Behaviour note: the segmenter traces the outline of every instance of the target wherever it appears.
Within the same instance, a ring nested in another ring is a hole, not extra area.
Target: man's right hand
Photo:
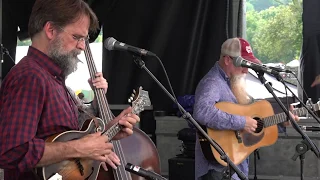
[[[77,150],[80,155],[80,157],[93,159],[96,160],[100,161],[105,162],[108,160],[106,156],[112,152],[113,144],[108,142],[108,137],[104,135],[101,135],[101,132],[97,132],[97,133],[90,134],[83,137],[83,138],[76,140],[78,141]]]
[[[257,121],[254,119],[250,117],[246,116],[246,121],[244,129],[246,131],[249,133],[251,133],[255,132],[255,131],[257,127]]]
[[[319,84],[320,84],[320,75],[317,75],[314,80],[312,84],[311,83],[311,87],[313,87]]]

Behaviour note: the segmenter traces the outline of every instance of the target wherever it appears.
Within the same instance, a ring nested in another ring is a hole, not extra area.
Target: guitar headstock
[[[144,108],[151,105],[151,102],[148,93],[148,91],[142,90],[144,89],[140,86],[137,90],[134,89],[132,94],[130,98],[128,98],[128,102],[132,104],[132,113],[137,114],[138,114],[144,110]]]

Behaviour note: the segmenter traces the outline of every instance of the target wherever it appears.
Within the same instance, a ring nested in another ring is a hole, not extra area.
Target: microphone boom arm
[[[145,70],[152,78],[162,89],[168,96],[179,108],[183,113],[182,112],[182,117],[186,120],[192,123],[197,129],[208,141],[215,149],[221,156],[220,158],[226,162],[228,166],[228,168],[232,168],[237,174],[240,179],[244,180],[248,180],[248,178],[230,159],[220,146],[209,136],[194,119],[189,112],[186,111],[176,100],[168,91],[158,80],[149,70],[145,65],[144,61],[140,57],[136,56],[133,56],[134,61],[138,66],[140,68]],[[230,169],[228,173],[229,173],[232,174],[231,173]],[[231,178],[230,174],[229,178]]]

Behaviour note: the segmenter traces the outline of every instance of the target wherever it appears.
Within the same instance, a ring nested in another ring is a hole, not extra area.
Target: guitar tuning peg
[[[129,97],[128,102],[131,103],[131,99]]]
[[[133,93],[136,93],[136,91],[137,90],[133,89]]]
[[[133,97],[130,97],[131,102],[133,99]]]
[[[132,93],[131,96],[132,97],[134,97],[136,95]]]

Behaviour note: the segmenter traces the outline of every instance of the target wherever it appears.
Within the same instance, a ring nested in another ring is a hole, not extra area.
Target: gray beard
[[[78,57],[79,53],[80,55],[80,50],[76,49],[75,49],[69,52],[64,52],[64,50],[62,46],[62,42],[61,38],[57,38],[50,44],[49,48],[48,55],[52,60],[52,61],[56,64],[61,68],[63,77],[66,77],[77,70],[77,66],[78,62],[81,62]]]

